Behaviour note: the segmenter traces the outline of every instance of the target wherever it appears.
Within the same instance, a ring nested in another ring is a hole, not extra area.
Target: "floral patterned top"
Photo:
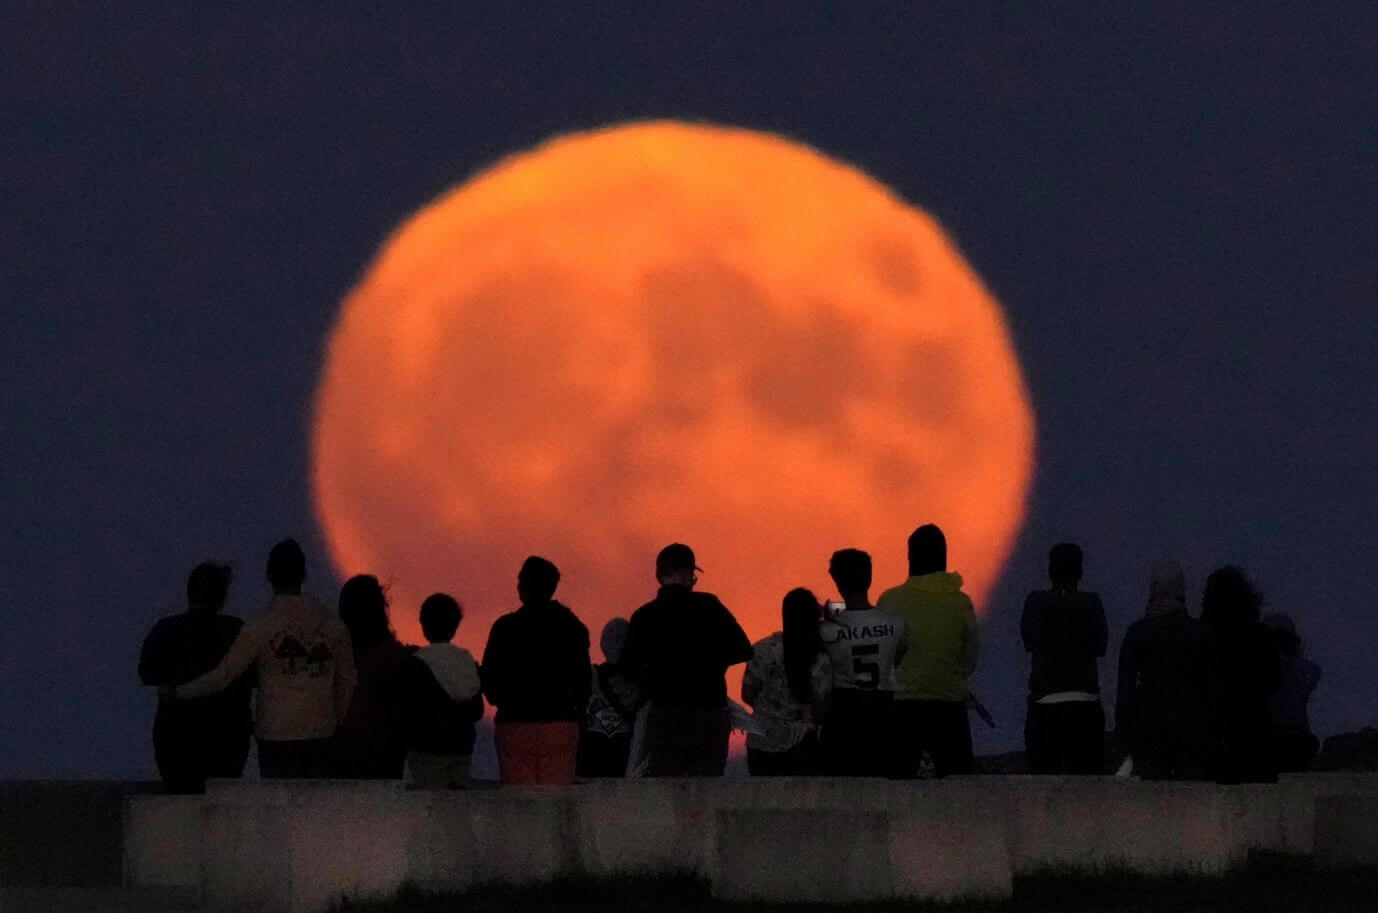
[[[785,669],[782,633],[776,632],[753,645],[753,656],[747,665],[743,681],[743,695],[755,692],[753,719],[759,732],[748,732],[747,748],[769,752],[784,752],[799,744],[814,728],[812,704],[802,704],[795,697],[789,686]],[[831,665],[825,653],[819,653],[809,673],[814,701],[822,701],[830,693],[832,680]]]

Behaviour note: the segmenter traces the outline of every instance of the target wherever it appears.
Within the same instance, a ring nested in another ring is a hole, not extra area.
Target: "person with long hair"
[[[1220,752],[1216,762],[1216,778],[1223,783],[1276,781],[1277,772],[1271,742],[1270,700],[1280,681],[1279,655],[1272,637],[1261,623],[1262,596],[1243,570],[1229,565],[1213,572],[1207,579],[1202,598],[1202,620],[1212,631],[1218,658],[1221,693]]]
[[[782,604],[782,629],[754,644],[742,683],[742,700],[753,708],[758,731],[749,732],[747,742],[748,770],[752,776],[808,775],[819,772],[817,725],[823,719],[832,682],[832,670],[819,629],[821,607],[813,592],[799,587],[786,594]]]
[[[260,774],[265,779],[326,777],[332,773],[331,741],[350,704],[355,682],[355,669],[348,631],[316,600],[301,590],[306,577],[306,558],[299,544],[291,538],[278,542],[269,553],[265,575],[273,594],[265,612],[242,627],[229,651],[214,669],[187,683],[160,687],[161,701],[195,700],[228,689],[252,668],[257,691],[254,719]]]
[[[1319,751],[1319,741],[1312,731],[1309,719],[1308,703],[1321,677],[1321,666],[1306,657],[1303,643],[1289,613],[1273,613],[1262,617],[1263,624],[1269,630],[1279,655],[1281,682],[1270,698],[1270,712],[1274,761],[1279,772],[1305,772]]]
[[[408,666],[413,652],[399,642],[390,625],[386,593],[375,576],[358,575],[346,581],[339,594],[339,617],[349,632],[357,673],[357,683],[349,709],[336,735],[334,748],[335,772],[339,777],[359,779],[402,779],[407,751],[404,706]]]

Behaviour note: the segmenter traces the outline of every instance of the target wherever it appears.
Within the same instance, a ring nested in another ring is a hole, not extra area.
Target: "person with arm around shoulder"
[[[262,778],[319,778],[332,776],[331,743],[351,701],[355,678],[353,655],[345,626],[317,600],[301,593],[306,574],[305,556],[296,540],[286,539],[274,546],[268,557],[266,574],[273,595],[264,614],[244,626],[225,658],[213,670],[186,684],[160,689],[162,699],[173,701],[198,698],[223,691],[252,666],[256,669],[255,732]]]

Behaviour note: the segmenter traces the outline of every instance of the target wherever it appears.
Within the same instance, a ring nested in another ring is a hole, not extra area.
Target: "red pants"
[[[566,785],[574,783],[579,733],[579,724],[569,721],[535,723],[513,722],[496,724],[495,741],[501,782],[505,785]]]

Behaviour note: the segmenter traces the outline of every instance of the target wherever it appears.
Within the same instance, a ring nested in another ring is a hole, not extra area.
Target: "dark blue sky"
[[[150,775],[146,734],[153,702],[134,680],[136,649],[150,621],[178,606],[186,569],[207,554],[239,560],[233,607],[251,614],[262,601],[259,570],[267,544],[291,532],[323,555],[309,500],[307,422],[325,336],[339,300],[387,232],[411,210],[488,162],[558,132],[650,116],[702,119],[785,133],[862,167],[941,219],[1005,306],[1038,415],[1038,469],[1028,522],[983,629],[987,646],[976,684],[1003,724],[983,748],[1018,744],[1025,664],[1016,639],[1021,592],[1040,581],[1047,545],[1070,536],[1086,546],[1089,584],[1104,593],[1115,639],[1142,610],[1145,562],[1161,552],[1184,559],[1194,600],[1210,567],[1236,561],[1255,574],[1272,608],[1292,610],[1326,674],[1312,709],[1321,734],[1378,722],[1378,685],[1371,674],[1378,616],[1378,8],[1371,4],[1251,4],[1203,13],[1196,4],[769,4],[602,5],[440,4],[325,5],[65,4],[48,0],[0,8],[0,309],[0,469],[0,775]],[[318,591],[333,597],[334,583],[318,560]]]

